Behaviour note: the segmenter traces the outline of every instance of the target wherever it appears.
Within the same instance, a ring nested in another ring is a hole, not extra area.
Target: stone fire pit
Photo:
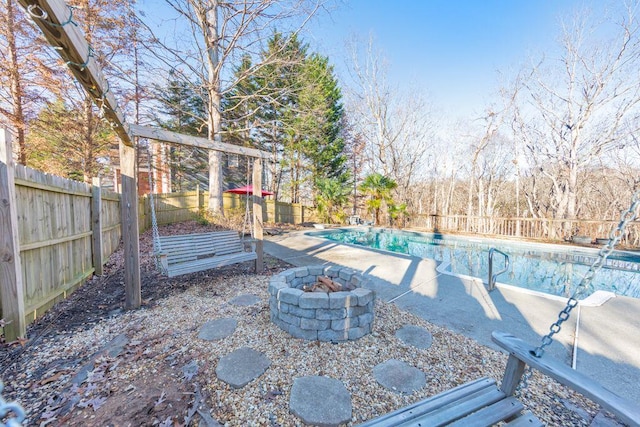
[[[375,295],[373,291],[362,286],[366,281],[359,272],[345,267],[319,265],[289,269],[271,278],[269,285],[271,319],[278,327],[296,337],[309,340],[332,341],[356,340],[371,332],[374,318],[374,305]],[[342,290],[327,292],[319,281],[331,282]]]

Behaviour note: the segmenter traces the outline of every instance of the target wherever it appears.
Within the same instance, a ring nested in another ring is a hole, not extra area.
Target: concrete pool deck
[[[295,266],[334,264],[361,270],[371,281],[371,286],[383,301],[392,302],[400,308],[431,322],[474,339],[482,344],[498,350],[491,340],[491,331],[498,330],[511,333],[536,346],[565,305],[565,300],[555,297],[547,297],[508,286],[499,286],[489,293],[481,280],[442,273],[438,262],[409,255],[392,253],[330,241],[297,231],[265,238],[264,251]],[[557,358],[570,364],[575,356],[576,369],[591,377],[610,390],[640,405],[640,298],[615,297],[596,307],[581,306],[573,310],[571,318],[563,324],[562,331],[556,335],[557,340],[546,350]],[[577,352],[572,353],[577,332]]]

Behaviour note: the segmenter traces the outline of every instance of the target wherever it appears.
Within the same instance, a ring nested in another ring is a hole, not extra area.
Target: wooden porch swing
[[[241,240],[237,231],[222,231],[164,236],[160,236],[155,207],[155,182],[152,171],[153,157],[150,145],[148,151],[149,164],[150,202],[152,222],[153,244],[153,254],[156,260],[156,265],[160,272],[170,277],[174,277],[186,274],[197,272],[248,261],[257,261],[256,245],[254,240]],[[245,222],[251,220],[246,213]]]
[[[588,287],[597,271],[603,266],[605,261],[621,238],[628,223],[635,220],[640,202],[640,190],[633,195],[630,207],[623,215],[617,228],[611,232],[609,241],[600,251],[599,256],[578,285],[539,346],[535,347],[512,335],[500,332],[492,332],[492,340],[510,354],[501,384],[498,388],[495,380],[485,377],[470,382],[364,423],[360,427],[412,426],[417,427],[456,426],[462,427],[475,426],[491,426],[501,422],[510,427],[528,426],[532,427],[545,425],[532,413],[525,410],[524,406],[514,395],[520,388],[525,388],[533,369],[580,393],[613,414],[621,421],[631,426],[640,427],[640,407],[608,390],[589,377],[546,354],[544,348],[552,343],[554,335],[560,331],[562,323],[569,318],[571,310],[578,305],[578,297]]]

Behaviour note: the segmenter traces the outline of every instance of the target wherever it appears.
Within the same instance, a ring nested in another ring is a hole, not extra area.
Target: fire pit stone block
[[[368,280],[355,270],[344,267],[316,265],[318,266],[299,267],[287,270],[271,278],[268,289],[270,296],[270,310],[271,320],[281,329],[298,338],[333,342],[359,339],[371,332],[374,319],[375,293],[366,287]],[[320,276],[324,276],[352,290],[330,292],[305,292],[301,288],[315,284]]]

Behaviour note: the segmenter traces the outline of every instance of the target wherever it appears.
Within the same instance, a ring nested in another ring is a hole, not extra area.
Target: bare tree
[[[526,180],[529,184],[525,194],[533,216],[547,215],[559,219],[575,219],[580,205],[578,198],[583,172],[608,152],[625,147],[640,128],[640,26],[632,6],[626,10],[626,16],[618,22],[594,23],[593,17],[587,14],[578,14],[572,22],[563,26],[560,58],[545,58],[522,72],[518,107],[514,116],[516,136],[523,141],[530,177]],[[611,39],[596,38],[602,34],[613,34]]]
[[[4,122],[12,129],[16,136],[19,162],[27,165],[28,157],[28,149],[26,136],[28,123],[36,114],[39,103],[45,99],[50,93],[57,93],[56,74],[49,65],[54,65],[54,60],[48,54],[33,27],[28,21],[22,8],[18,7],[14,0],[6,0],[0,4],[0,115],[4,116]]]
[[[221,101],[224,94],[231,90],[241,81],[256,72],[256,68],[265,66],[268,62],[263,60],[259,65],[249,67],[240,74],[231,72],[231,67],[240,64],[246,55],[257,58],[274,28],[284,26],[288,23],[294,27],[294,34],[324,5],[325,0],[233,0],[229,1],[211,0],[165,0],[168,4],[190,28],[189,41],[184,45],[185,39],[175,40],[176,47],[172,47],[166,42],[156,39],[155,53],[157,58],[169,65],[175,76],[180,76],[186,81],[195,81],[198,86],[194,88],[206,101],[206,123],[208,130],[208,138],[222,143],[221,110]],[[222,214],[222,159],[220,151],[209,151],[209,194],[208,209],[217,214]]]
[[[434,129],[431,108],[416,91],[401,92],[387,82],[387,66],[381,52],[376,50],[371,37],[364,52],[357,43],[351,43],[351,74],[353,85],[350,91],[350,115],[354,132],[362,136],[366,142],[368,169],[365,173],[379,172],[395,181],[398,185],[396,192],[402,202],[412,199],[412,185],[416,183],[419,173],[423,172],[424,163],[427,157],[428,151],[434,139]]]

